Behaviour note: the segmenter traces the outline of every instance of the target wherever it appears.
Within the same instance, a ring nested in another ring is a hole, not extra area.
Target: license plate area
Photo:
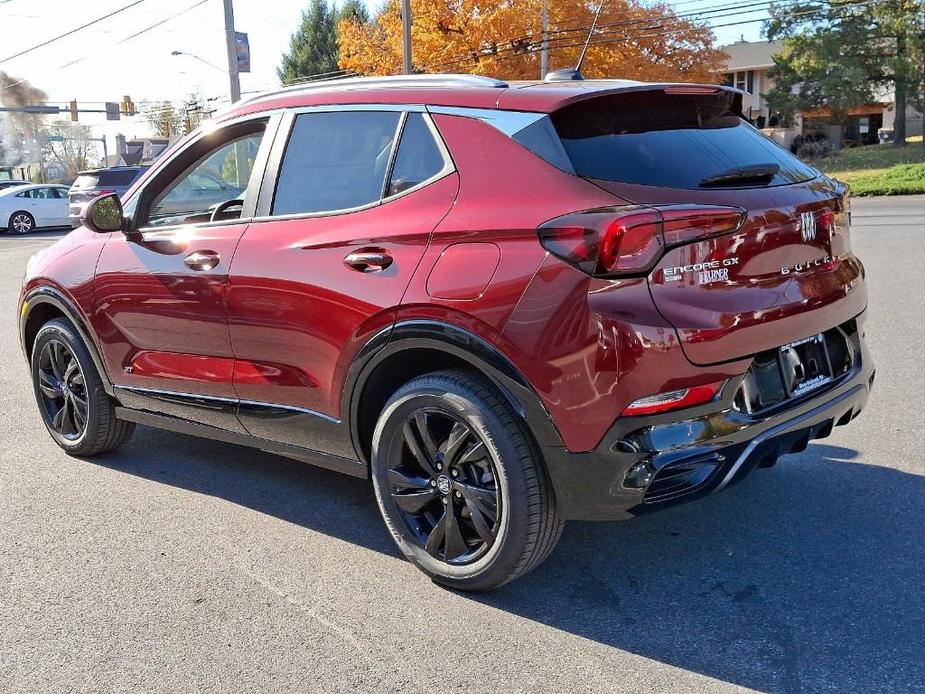
[[[812,337],[780,347],[777,354],[785,388],[790,397],[799,397],[825,385],[832,380],[832,372],[828,357],[825,340],[821,333]]]
[[[772,409],[824,388],[839,379],[851,369],[855,359],[855,350],[852,346],[852,335],[855,330],[853,321],[843,326],[755,355],[752,365],[744,379],[734,401],[734,409],[752,414]]]

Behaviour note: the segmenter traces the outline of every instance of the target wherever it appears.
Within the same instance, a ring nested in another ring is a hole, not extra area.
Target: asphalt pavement
[[[856,421],[719,496],[624,523],[570,523],[551,559],[529,576],[486,596],[458,595],[435,586],[399,556],[380,520],[368,483],[253,450],[142,428],[121,451],[92,460],[70,459],[54,445],[42,427],[17,339],[16,301],[26,259],[62,233],[0,237],[0,692],[467,692],[723,692],[747,689],[781,692],[925,692],[925,266],[925,197],[854,200],[853,243],[866,266],[871,296],[867,334],[879,370],[872,401]]]

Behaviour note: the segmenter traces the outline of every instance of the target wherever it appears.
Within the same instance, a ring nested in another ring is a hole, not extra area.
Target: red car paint
[[[862,313],[866,304],[862,267],[847,245],[846,230],[810,241],[800,240],[795,221],[803,211],[840,208],[841,198],[833,183],[822,178],[795,185],[741,190],[683,190],[581,179],[555,167],[483,120],[436,112],[432,119],[452,158],[454,172],[406,196],[357,212],[146,232],[143,237],[77,229],[31,265],[22,296],[41,286],[54,286],[78,307],[103,358],[107,378],[115,385],[266,403],[311,411],[336,422],[347,422],[348,376],[358,354],[377,336],[399,322],[429,320],[456,327],[498,349],[540,399],[566,449],[577,452],[593,450],[630,403],[644,396],[741,377],[755,353],[826,330]],[[682,203],[736,205],[749,211],[745,225],[732,234],[668,250],[648,277],[593,278],[550,254],[538,243],[537,228],[548,220],[577,211],[630,204]],[[373,89],[284,93],[240,105],[216,119],[218,126],[249,114],[325,105],[408,104],[548,113],[602,92],[586,85],[561,84],[490,88]],[[738,258],[728,281],[705,287],[691,274],[674,283],[665,282],[665,269],[732,257]],[[360,272],[344,264],[348,255],[373,251],[387,253],[393,262],[381,272]],[[221,260],[208,274],[189,269],[183,259],[194,251],[214,251]],[[151,168],[124,198],[130,199],[163,169],[164,162]],[[833,262],[783,274],[782,268],[831,255]],[[275,430],[248,424],[249,433],[272,439]],[[182,142],[162,159],[166,162],[184,147]]]

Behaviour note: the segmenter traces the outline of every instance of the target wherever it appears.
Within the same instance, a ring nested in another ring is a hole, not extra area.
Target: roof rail
[[[370,77],[350,77],[309,81],[284,87],[256,95],[243,103],[247,103],[283,94],[318,89],[345,90],[361,88],[388,87],[463,87],[506,88],[510,86],[505,82],[491,77],[469,74],[415,74],[411,75],[378,76]]]

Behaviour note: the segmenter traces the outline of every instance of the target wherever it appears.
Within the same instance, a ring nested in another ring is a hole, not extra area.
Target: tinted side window
[[[410,113],[405,123],[391,176],[387,195],[394,195],[414,187],[439,173],[444,168],[444,159],[421,113]]]
[[[381,197],[400,113],[356,111],[301,114],[297,117],[284,155],[271,213],[277,215],[333,211],[356,207],[378,201]]]
[[[99,172],[99,179],[96,185],[105,186],[118,186],[127,187],[137,178],[141,171],[136,169],[121,169],[119,170],[107,170]]]

